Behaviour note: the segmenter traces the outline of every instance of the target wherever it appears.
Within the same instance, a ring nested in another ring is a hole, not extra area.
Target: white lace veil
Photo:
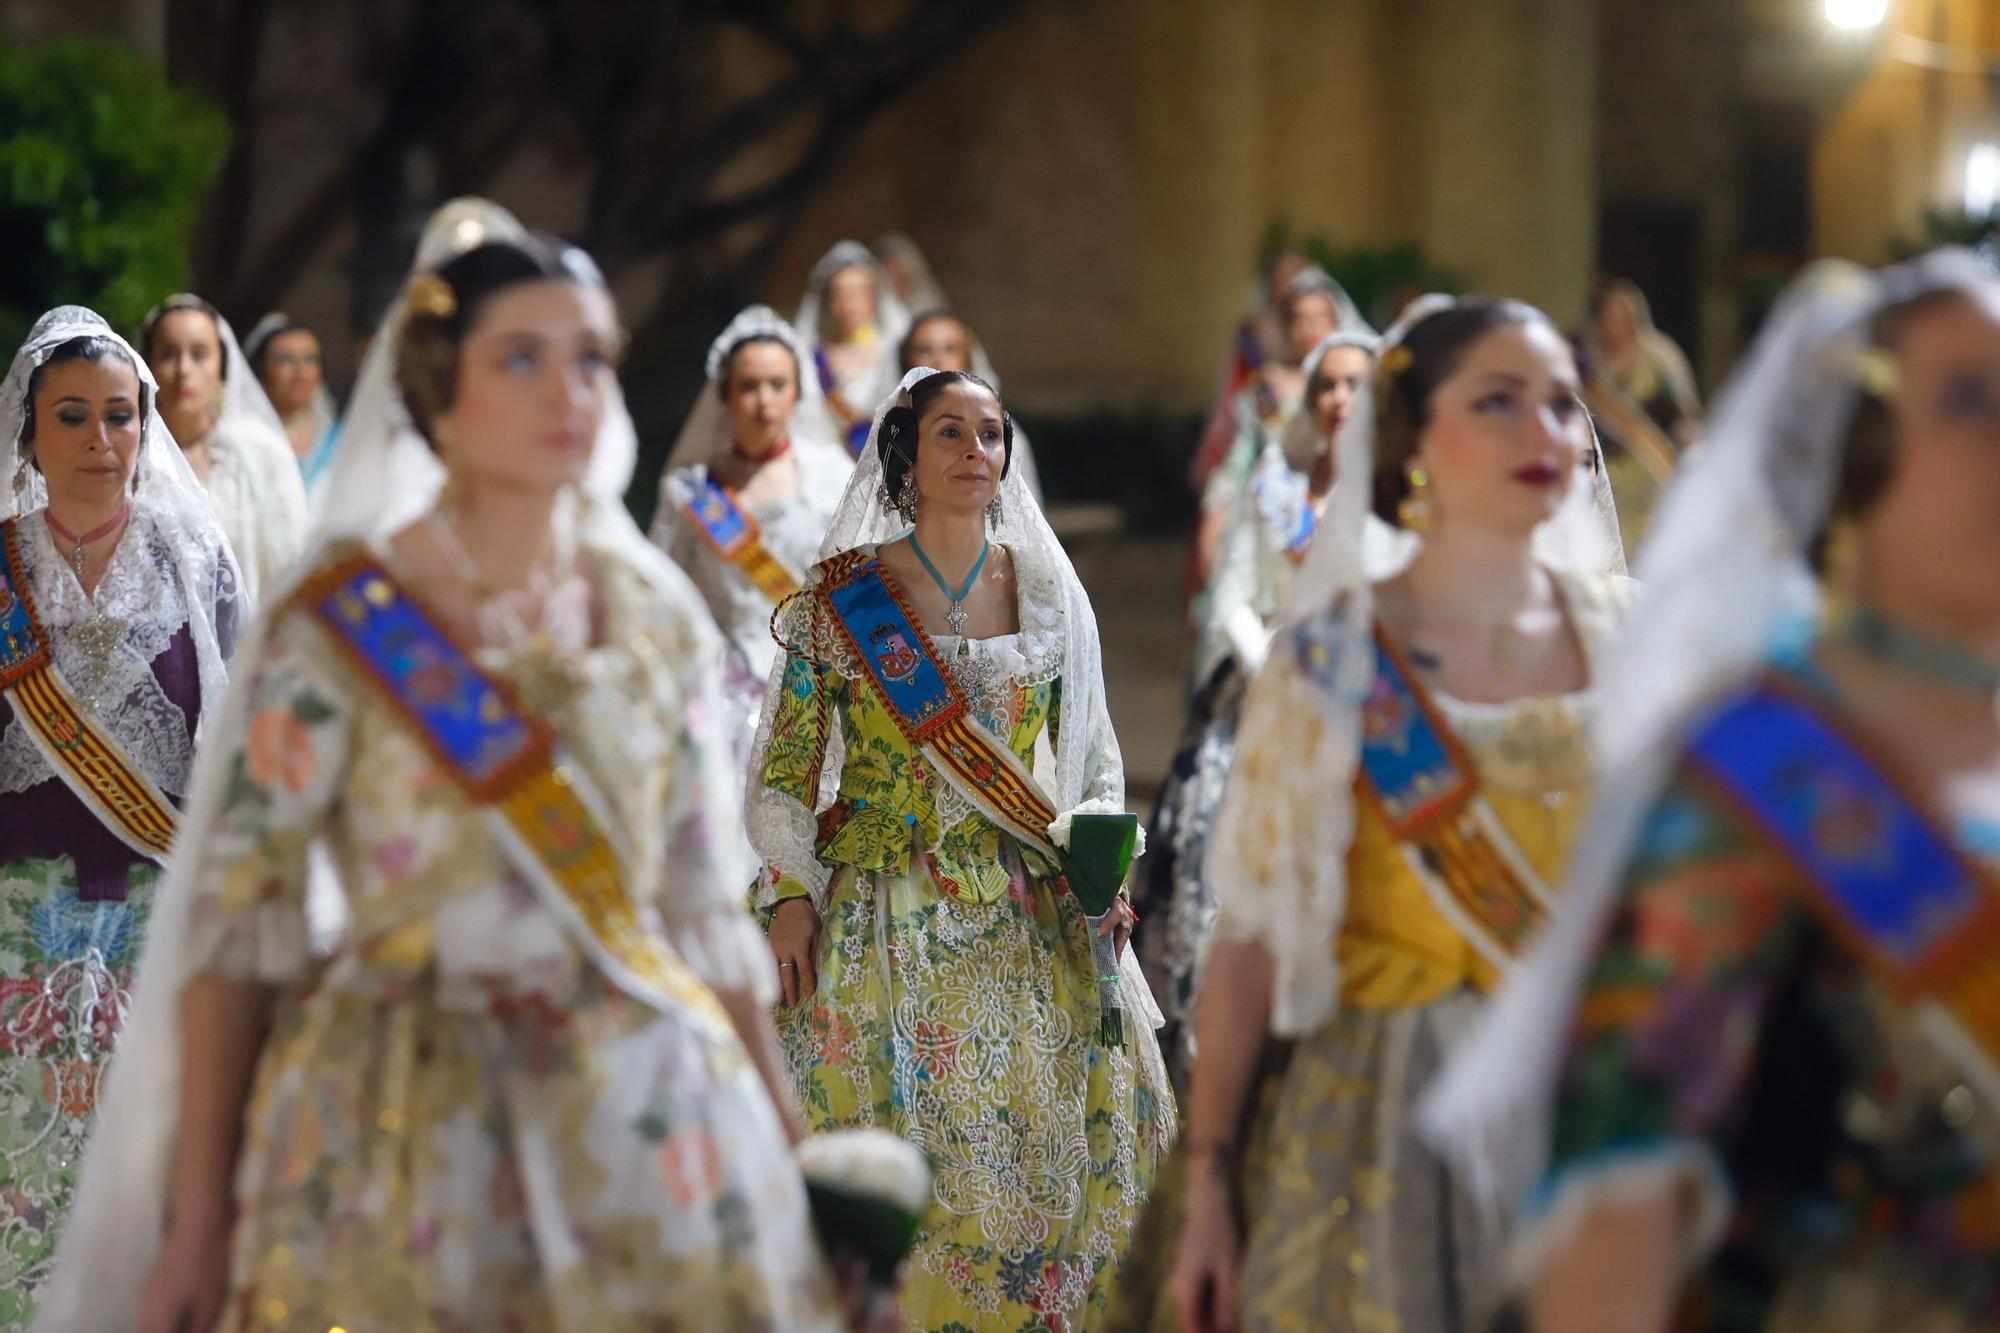
[[[671,450],[664,471],[669,472],[698,463],[711,463],[728,452],[732,442],[732,422],[722,391],[730,357],[737,346],[751,338],[776,339],[792,353],[798,369],[798,397],[790,423],[791,438],[795,449],[835,449],[843,461],[850,460],[846,449],[838,443],[838,433],[829,415],[812,353],[797,331],[770,307],[759,303],[743,309],[711,344],[705,364],[706,381]]]
[[[825,340],[823,316],[826,288],[834,274],[849,267],[865,267],[874,278],[876,293],[876,325],[879,354],[875,371],[863,382],[855,385],[849,399],[857,412],[867,402],[878,401],[896,386],[896,349],[909,326],[910,313],[876,256],[858,241],[846,240],[837,243],[817,262],[809,274],[806,289],[793,321],[797,332],[810,348],[819,348]]]
[[[1269,824],[1246,816],[1259,797],[1254,785],[1231,778],[1217,815],[1205,869],[1223,909],[1217,917],[1216,936],[1262,943],[1273,959],[1271,1031],[1292,1038],[1312,1032],[1331,1015],[1338,993],[1337,963],[1330,945],[1346,903],[1346,856],[1355,828],[1354,780],[1360,756],[1361,708],[1374,680],[1372,580],[1381,576],[1366,535],[1371,519],[1375,394],[1372,382],[1335,439],[1337,479],[1304,565],[1295,580],[1281,640],[1297,636],[1308,619],[1313,643],[1332,665],[1335,698],[1323,701],[1331,738],[1320,753],[1331,757],[1310,776],[1326,793],[1311,844],[1326,854],[1312,858],[1308,884],[1253,884],[1239,869],[1251,861],[1241,840]],[[1535,533],[1536,555],[1551,568],[1565,573],[1624,574],[1623,549],[1600,456],[1584,464],[1564,506]],[[1381,340],[1385,354],[1426,318],[1455,304],[1451,297],[1420,298]]]
[[[906,233],[898,231],[883,234],[877,240],[873,251],[885,264],[890,261],[898,262],[905,271],[907,291],[900,296],[907,309],[913,312],[942,308],[948,305],[945,295],[926,256],[915,240]]]
[[[139,1283],[158,1250],[179,1091],[181,1047],[178,998],[190,978],[188,948],[195,877],[207,859],[207,832],[215,826],[228,789],[231,746],[211,744],[200,757],[172,862],[157,894],[133,994],[138,997],[120,1043],[53,1276],[42,1292],[36,1329],[65,1333],[118,1333],[131,1327]],[[427,512],[442,488],[445,472],[413,427],[394,376],[405,302],[399,295],[378,332],[344,429],[344,443],[321,498],[314,546],[268,603],[281,607],[298,582],[322,563],[332,542],[385,537]],[[665,589],[685,589],[685,580],[639,532],[621,501],[635,458],[636,436],[621,396],[609,405],[585,483],[562,515],[581,544],[614,551]],[[427,225],[413,272],[426,272],[490,239],[521,237],[524,229],[504,210],[481,199],[459,199],[443,207]],[[246,687],[231,690],[223,702],[216,734],[233,738],[247,725],[250,690],[273,619],[258,616],[238,647],[232,668]],[[316,857],[306,894],[314,947],[321,951],[337,939],[346,913],[328,863]]]
[[[1351,325],[1343,320],[1342,326],[1321,339],[1301,364],[1307,390],[1298,407],[1286,421],[1281,434],[1281,444],[1287,461],[1297,470],[1306,470],[1317,460],[1327,443],[1322,436],[1311,408],[1311,387],[1313,378],[1326,355],[1335,348],[1350,347],[1363,349],[1373,359],[1380,354],[1383,339],[1364,320]]]
[[[132,506],[148,518],[168,549],[187,609],[187,624],[196,652],[200,681],[200,718],[195,740],[212,730],[226,686],[225,661],[250,609],[231,552],[204,489],[157,412],[158,385],[145,360],[96,313],[82,306],[59,306],[38,319],[0,386],[0,521],[36,513],[48,504],[43,478],[31,469],[22,474],[22,444],[31,375],[60,345],[80,337],[98,337],[114,344],[131,361],[147,402]],[[185,779],[165,781],[139,747],[133,755],[157,783],[176,794],[185,794]],[[137,700],[126,700],[101,719],[116,736],[121,730],[114,715]],[[125,608],[120,614],[166,615],[166,607]],[[27,484],[17,491],[12,484],[18,474]],[[180,626],[159,625],[170,634]]]
[[[1060,608],[1065,637],[1061,655],[1063,743],[1057,747],[1055,780],[1049,787],[1060,813],[1072,813],[1087,800],[1108,810],[1123,811],[1124,790],[1122,760],[1106,703],[1097,623],[1089,599],[1065,551],[1017,469],[1010,467],[1000,489],[1002,517],[989,536],[1013,554],[1022,597],[1051,597]],[[882,503],[884,472],[878,438],[888,410],[907,399],[910,387],[938,372],[919,366],[906,374],[898,387],[877,407],[871,432],[818,553],[821,562],[850,549],[876,546],[904,535],[909,525]],[[767,706],[758,741],[759,753],[768,740],[771,707]],[[766,699],[774,704],[780,692],[775,679]]]
[[[229,321],[205,301],[190,293],[177,293],[148,313],[144,324],[149,331],[164,315],[180,309],[198,309],[212,314],[221,347],[222,403],[217,427],[242,447],[268,447],[275,432],[276,442],[284,446],[286,457],[292,456],[281,419],[249,363]]]
[[[1594,739],[1601,778],[1560,906],[1547,931],[1486,1011],[1422,1110],[1426,1131],[1489,1204],[1505,1208],[1519,1201],[1544,1172],[1553,1084],[1567,1045],[1574,1001],[1627,865],[1633,840],[1682,752],[1681,734],[1715,698],[1761,672],[1777,637],[1798,628],[1815,612],[1819,594],[1806,560],[1807,546],[1823,525],[1838,475],[1841,445],[1857,399],[1858,369],[1877,313],[1930,291],[1994,285],[1993,271],[1968,252],[1947,249],[1878,273],[1831,261],[1809,268],[1784,297],[1718,402],[1705,442],[1683,465],[1655,515],[1638,573],[1646,591],[1602,668]]]

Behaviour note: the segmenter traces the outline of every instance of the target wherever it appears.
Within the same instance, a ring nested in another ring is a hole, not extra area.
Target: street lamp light
[[[1858,31],[1878,27],[1885,20],[1889,0],[1825,0],[1825,15],[1829,23],[1838,28]]]

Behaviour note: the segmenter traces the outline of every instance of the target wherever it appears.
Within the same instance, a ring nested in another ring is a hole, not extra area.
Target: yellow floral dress
[[[1296,1041],[1272,1044],[1245,1126],[1239,1191],[1243,1226],[1238,1328],[1259,1333],[1301,1329],[1337,1333],[1456,1333],[1478,1329],[1495,1299],[1504,1239],[1498,1226],[1419,1138],[1413,1110],[1501,975],[1436,904],[1371,800],[1356,789],[1341,901],[1315,907],[1310,890],[1316,859],[1336,855],[1334,810],[1317,775],[1333,768],[1338,735],[1298,650],[1282,637],[1246,699],[1231,781],[1257,794],[1224,811],[1241,825],[1217,830],[1218,851],[1236,856],[1215,929],[1224,938],[1268,938],[1268,931],[1245,921],[1245,886],[1299,927],[1293,948],[1318,954],[1333,998],[1330,1016]],[[1469,755],[1485,800],[1518,853],[1545,885],[1558,885],[1586,806],[1592,774],[1587,734],[1592,692],[1491,704],[1462,702],[1432,689],[1431,697]],[[1152,1269],[1135,1277],[1107,1328],[1162,1333],[1176,1326],[1165,1291],[1179,1236],[1180,1163],[1135,1244]],[[1565,597],[1583,644],[1593,660],[1610,637],[1628,595],[1623,581],[1565,579]]]
[[[1101,1039],[1099,990],[1084,911],[1053,864],[991,823],[954,792],[905,738],[856,665],[822,649],[832,636],[813,632],[813,599],[795,599],[779,617],[787,659],[752,802],[751,832],[769,868],[758,894],[763,905],[812,895],[824,920],[815,996],[778,1014],[781,1037],[807,1121],[815,1132],[867,1125],[895,1130],[928,1152],[936,1177],[934,1197],[899,1296],[906,1328],[931,1333],[1073,1332],[1098,1326],[1160,1154],[1171,1136],[1174,1110],[1150,1026],[1128,1021],[1122,1041]],[[964,681],[981,722],[1030,765],[1044,736],[1060,737],[1062,626],[1024,593],[1022,633],[968,642],[942,635],[931,641]],[[830,803],[814,819],[824,769],[828,778]]]
[[[484,818],[304,608],[281,607],[252,680],[246,728],[217,740],[236,749],[193,906],[194,969],[275,986],[272,1026],[257,1063],[238,1165],[227,1329],[787,1330],[840,1328],[778,1115],[732,1029],[703,1010],[638,1003],[589,963],[497,844]],[[711,985],[743,988],[768,973],[768,951],[729,886],[734,874],[735,804],[716,690],[719,642],[685,585],[666,585],[607,551],[591,553],[602,646],[585,651],[549,721],[610,806],[608,828],[650,920]],[[528,690],[524,663],[487,660]],[[332,877],[308,870],[314,848],[329,854]]]

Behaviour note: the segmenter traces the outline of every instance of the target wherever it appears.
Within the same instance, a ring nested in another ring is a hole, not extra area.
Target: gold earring
[[[1400,526],[1407,531],[1418,534],[1426,533],[1435,524],[1436,506],[1427,493],[1430,482],[1427,472],[1421,467],[1412,466],[1408,472],[1408,495],[1398,504],[1397,515]]]
[[[1828,628],[1837,628],[1847,622],[1858,608],[1861,558],[1858,528],[1852,519],[1838,518],[1830,521],[1822,550],[1820,583],[1822,622]]]

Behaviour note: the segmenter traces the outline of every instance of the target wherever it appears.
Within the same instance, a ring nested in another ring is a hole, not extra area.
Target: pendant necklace
[[[110,676],[113,651],[125,641],[127,625],[124,619],[96,612],[96,598],[86,590],[85,596],[93,614],[68,629],[67,637],[71,645],[83,654],[89,665],[83,673],[79,698],[87,713],[96,714],[103,689]],[[59,542],[70,544],[71,552],[64,558],[74,572],[79,588],[83,587],[87,546],[112,532],[130,516],[129,499],[108,522],[80,536],[71,532],[58,521],[49,508],[42,511],[50,534]]]
[[[45,508],[43,512],[46,523],[52,534],[60,541],[70,544],[72,548],[67,558],[80,584],[84,578],[87,546],[112,532],[125,522],[130,512],[130,501],[125,501],[107,522],[80,536],[71,532],[57,520],[51,509]]]
[[[427,520],[437,544],[475,596],[482,630],[487,630],[492,619],[509,641],[503,647],[514,669],[509,673],[530,710],[544,717],[560,716],[581,692],[585,681],[575,653],[556,639],[543,622],[531,628],[503,593],[492,587],[458,537],[453,523],[438,510],[432,510]],[[552,589],[564,581],[563,568],[570,563],[559,550],[554,556],[548,585]]]
[[[991,548],[991,541],[983,541],[981,553],[961,586],[955,592],[942,576],[925,552],[912,530],[909,540],[912,548],[927,573],[950,603],[945,618],[953,634],[962,638],[968,615],[963,606],[963,600],[969,593],[983,568]],[[961,643],[961,654],[966,650]]]

